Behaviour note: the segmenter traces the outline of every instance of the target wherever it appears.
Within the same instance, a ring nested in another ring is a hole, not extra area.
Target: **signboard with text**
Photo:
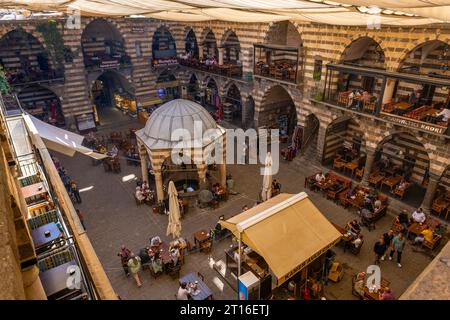
[[[382,112],[380,115],[382,119],[387,120],[396,124],[402,125],[408,127],[416,129],[419,129],[433,133],[441,134],[445,134],[447,130],[447,127],[440,126],[435,124],[423,122],[394,115],[385,113]]]

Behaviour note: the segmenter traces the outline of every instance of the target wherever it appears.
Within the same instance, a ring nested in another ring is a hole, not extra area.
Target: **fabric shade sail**
[[[337,243],[341,237],[339,232],[322,214],[309,199],[306,193],[303,192],[295,195],[289,194],[280,194],[248,210],[225,221],[218,222],[224,227],[228,229],[244,243],[264,258],[277,279],[277,284],[280,285],[306,266]]]
[[[82,144],[84,137],[75,133],[62,129],[46,123],[30,115],[24,115],[25,121],[30,131],[34,134],[38,134],[43,140],[47,147],[53,150],[69,156],[73,156],[77,152],[84,154],[98,160],[106,158],[107,156],[82,146]]]
[[[450,21],[450,0],[435,0],[431,1],[415,0],[345,0],[331,1],[309,0],[257,0],[253,1],[239,0],[186,0],[180,1],[170,0],[34,0],[0,0],[1,8],[24,9],[34,11],[49,11],[70,12],[78,9],[82,15],[91,16],[147,16],[159,19],[179,21],[198,21],[217,20],[254,23],[259,22],[271,22],[283,20],[288,20],[323,23],[337,25],[366,25],[375,16],[378,23],[392,25],[417,25],[446,22]]]

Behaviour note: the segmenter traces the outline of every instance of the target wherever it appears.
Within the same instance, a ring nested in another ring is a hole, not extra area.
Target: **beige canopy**
[[[0,7],[38,11],[48,11],[71,12],[78,9],[82,15],[93,16],[144,16],[167,20],[182,21],[197,21],[218,20],[240,22],[273,22],[283,20],[287,20],[326,23],[337,25],[366,25],[376,23],[382,25],[417,25],[446,22],[450,22],[450,0],[435,0],[431,1],[415,0],[347,0],[328,1],[314,0],[260,0],[256,1],[238,0],[186,0],[180,1],[170,0],[34,0],[0,0]],[[374,16],[378,17],[375,23],[370,19]]]
[[[266,201],[261,204],[225,221],[220,221],[221,226],[228,229],[237,237],[241,236],[241,241],[263,257],[276,277],[279,286],[339,241],[341,235],[333,225],[322,214],[309,199],[306,193],[302,192],[294,195],[283,193]]]

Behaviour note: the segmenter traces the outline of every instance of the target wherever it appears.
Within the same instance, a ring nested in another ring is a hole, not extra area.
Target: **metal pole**
[[[241,274],[241,232],[239,232],[238,243],[238,291],[238,300],[240,300],[239,293],[239,278]]]

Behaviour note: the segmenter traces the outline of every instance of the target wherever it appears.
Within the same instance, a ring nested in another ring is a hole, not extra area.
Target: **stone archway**
[[[172,64],[176,62],[177,54],[176,42],[169,29],[164,26],[161,26],[154,32],[152,40],[152,56],[153,58],[152,63],[154,66]]]

